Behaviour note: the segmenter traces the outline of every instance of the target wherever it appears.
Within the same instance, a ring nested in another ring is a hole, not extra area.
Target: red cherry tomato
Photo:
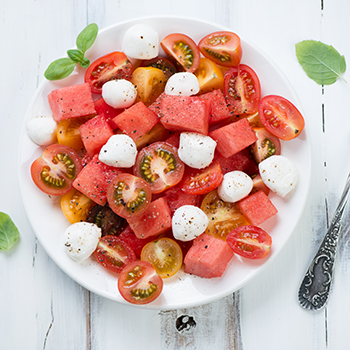
[[[272,95],[268,95],[261,99],[259,106],[259,118],[266,129],[271,133],[281,139],[287,141],[292,139],[298,136],[304,128],[305,124],[304,118],[298,109],[288,100],[280,96]]]
[[[143,67],[153,67],[162,70],[164,74],[166,80],[168,80],[170,76],[177,72],[177,69],[173,63],[168,59],[164,57],[156,57],[156,58],[149,60],[143,61],[140,66]]]
[[[136,261],[136,256],[134,252],[130,246],[115,235],[108,235],[101,237],[94,253],[96,259],[101,265],[110,270],[117,273],[121,272],[124,267],[128,264],[132,262]]]
[[[266,257],[269,254],[272,241],[271,237],[262,229],[258,227],[250,225],[245,226],[240,226],[236,228],[227,235],[226,240],[228,244],[235,253],[243,257],[251,259],[258,259]]]
[[[251,145],[252,154],[256,162],[259,163],[265,159],[273,155],[281,155],[281,144],[280,139],[276,136],[272,134],[263,127],[261,128],[254,128],[254,130],[258,138],[258,139],[255,143]]]
[[[219,65],[228,67],[233,66],[239,65],[242,55],[241,42],[239,36],[234,33],[226,31],[218,31],[210,34],[201,39],[198,45],[200,52],[207,58]]]
[[[125,54],[121,52],[113,52],[99,58],[90,64],[88,68],[85,73],[85,83],[89,83],[91,87],[91,92],[98,94],[102,94],[102,87],[104,83],[110,80],[123,79],[130,80],[132,73],[134,69],[131,63]]]
[[[126,173],[116,174],[116,176],[108,186],[107,191],[107,200],[110,207],[116,214],[126,219],[140,215],[147,209],[151,201],[151,190],[149,184],[144,180],[131,174]]]
[[[254,114],[258,109],[259,103],[261,95],[260,82],[258,77],[254,71],[247,65],[241,64],[228,70],[224,77],[224,94],[231,109],[235,114]]]
[[[81,170],[82,168],[81,161],[76,152],[72,149],[70,147],[58,144],[54,144],[47,147],[44,151],[41,157],[40,157],[33,162],[31,166],[31,175],[34,182],[38,188],[47,194],[57,196],[67,194],[72,188],[72,183]]]
[[[223,174],[220,165],[218,161],[214,160],[209,166],[203,169],[194,169],[187,166],[183,179],[179,185],[179,186],[185,193],[195,195],[206,194],[218,187],[221,183],[223,179]]]
[[[159,193],[178,184],[181,180],[183,176],[185,168],[184,164],[180,159],[177,153],[177,149],[173,146],[164,142],[155,142],[149,146],[145,147],[138,153],[133,171],[135,175],[147,181],[150,186],[152,193]]]
[[[149,262],[143,261],[136,261],[127,265],[122,271],[118,279],[118,289],[122,297],[127,301],[134,304],[146,304],[151,302],[158,298],[162,291],[163,287],[163,281],[154,268]]]
[[[192,73],[198,68],[200,60],[200,52],[195,42],[191,38],[184,34],[175,33],[167,36],[161,41],[161,46],[168,57],[172,59],[184,70]]]

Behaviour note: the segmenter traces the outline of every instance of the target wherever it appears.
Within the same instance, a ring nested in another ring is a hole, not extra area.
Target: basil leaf
[[[69,58],[61,58],[52,62],[46,70],[44,74],[45,78],[49,80],[59,80],[69,76],[73,71],[76,65],[76,62]]]
[[[11,219],[8,215],[2,212],[0,212],[0,249],[4,251],[6,251],[12,247],[19,238],[19,232],[17,228]]]
[[[76,45],[78,49],[82,51],[85,55],[85,53],[93,44],[97,36],[98,32],[98,28],[97,24],[93,23],[92,23],[82,30],[82,31],[78,36],[76,41]]]
[[[84,57],[82,61],[80,63],[81,67],[85,68],[89,67],[90,63],[90,60],[88,58]]]
[[[84,59],[84,55],[82,51],[74,49],[72,49],[67,51],[68,57],[73,61],[77,63],[79,63],[83,61]]]
[[[336,82],[337,79],[342,76],[346,69],[346,64],[344,56],[340,55],[338,51],[334,47],[325,44],[319,41],[309,40],[299,42],[295,45],[297,58],[299,62],[309,78],[313,79],[317,84],[324,85],[330,85]]]

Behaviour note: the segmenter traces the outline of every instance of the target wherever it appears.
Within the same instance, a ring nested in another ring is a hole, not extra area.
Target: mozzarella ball
[[[105,83],[102,87],[102,96],[105,102],[110,106],[114,108],[126,108],[131,106],[134,102],[136,98],[137,94],[137,90],[135,86],[129,81],[124,79],[118,79],[116,80],[112,80]]]
[[[27,124],[27,133],[31,140],[35,143],[40,146],[47,146],[56,142],[56,138],[57,124],[52,117],[44,116],[39,116],[41,117],[36,117],[30,120]]]
[[[105,145],[101,149],[99,155],[99,160],[105,164],[116,167],[127,168],[132,167],[135,163],[137,152],[137,148],[135,143],[131,137],[127,135],[122,134],[118,134],[110,137]]]
[[[158,32],[148,25],[142,24],[136,24],[128,29],[125,33],[123,38],[122,45],[122,51],[130,58],[140,59],[147,60],[157,57],[159,53],[159,36]]]
[[[186,72],[179,72],[181,73],[176,73],[171,76],[168,80],[165,87],[164,92],[169,95],[174,95],[189,96],[194,95],[198,93],[200,89],[198,80],[196,76],[192,73]]]
[[[178,208],[175,212],[172,219],[172,228],[173,234],[175,239],[183,241],[188,241],[192,240],[197,237],[205,231],[208,225],[209,220],[206,214],[199,208],[195,206],[191,205],[185,205]]]
[[[285,197],[289,193],[296,187],[298,179],[298,172],[295,166],[289,159],[284,156],[278,155],[273,155],[259,163],[259,172],[264,183],[268,188],[280,196]]]
[[[250,176],[245,173],[241,171],[233,171],[225,174],[222,182],[219,186],[217,190],[219,197],[224,201],[229,203],[233,203],[238,201],[242,199],[248,195],[251,191],[253,187],[253,181]]]
[[[179,145],[178,154],[181,160],[187,165],[193,168],[200,169],[207,167],[211,163],[213,159],[216,146],[216,142],[211,137],[197,133],[187,132],[182,132],[180,135],[180,140]]]
[[[75,261],[80,262],[87,259],[95,250],[101,236],[101,229],[96,225],[92,223],[84,222],[78,222],[73,224],[68,227],[64,234],[64,240],[65,250],[69,257]]]

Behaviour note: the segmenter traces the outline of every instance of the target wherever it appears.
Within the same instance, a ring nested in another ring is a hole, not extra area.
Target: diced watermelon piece
[[[238,121],[227,125],[213,131],[209,133],[210,137],[217,141],[217,145],[216,149],[223,157],[227,158],[244,149],[252,144],[257,140],[257,136],[254,130],[247,119],[242,119]]]
[[[202,277],[207,278],[221,277],[226,269],[227,266],[234,254],[232,250],[225,241],[204,233],[194,239],[193,244],[184,258],[184,272],[192,274]]]
[[[175,187],[170,188],[164,192],[165,197],[168,203],[172,215],[174,214],[175,210],[184,205],[191,205],[199,207],[201,199],[201,195],[194,195],[188,194],[182,191],[179,187],[175,186]]]
[[[140,101],[124,111],[124,112],[115,117],[113,120],[120,130],[131,137],[134,140],[136,140],[145,134],[153,128],[159,121],[157,115],[151,110],[141,101]]]
[[[116,109],[108,105],[102,97],[93,102],[94,103],[96,112],[98,115],[103,114],[104,114],[112,129],[117,129],[117,126],[113,120],[117,115],[121,114],[124,110],[125,109]]]
[[[170,136],[170,137],[165,140],[165,142],[166,142],[177,148],[179,148],[180,136],[181,133],[179,132],[175,132],[175,133]]]
[[[109,166],[99,161],[97,153],[92,159],[81,171],[76,178],[73,183],[73,187],[75,188],[100,205],[105,205],[107,201],[107,188],[116,175],[123,172],[121,169]]]
[[[133,218],[127,219],[131,229],[135,232],[136,237],[143,239],[153,236],[156,236],[169,230],[172,226],[171,214],[170,209],[165,198],[162,197],[151,202],[149,206],[144,213],[138,216]]]
[[[159,117],[161,116],[160,110],[161,106],[161,103],[162,99],[167,95],[163,92],[162,94],[158,96],[156,100],[149,106],[147,107],[150,109]]]
[[[154,239],[154,237],[151,237],[144,239],[137,238],[135,234],[130,227],[131,226],[127,226],[120,234],[118,237],[129,245],[133,250],[134,251],[137,258],[140,258],[141,252],[143,247]]]
[[[212,91],[198,96],[199,99],[208,100],[210,103],[210,109],[209,124],[212,124],[217,122],[223,120],[230,118],[233,114],[229,109],[226,102],[225,98],[221,90],[217,88],[217,90]]]
[[[273,216],[278,212],[276,208],[266,194],[261,190],[258,191],[239,201],[237,204],[240,210],[245,217],[250,221],[252,225],[257,226]]]
[[[207,135],[209,127],[209,122],[210,102],[205,100],[201,100],[196,97],[173,95],[164,95],[160,102],[160,110],[159,114],[161,123],[166,129],[176,131],[184,131],[195,132]]]
[[[53,119],[57,122],[65,119],[82,117],[86,116],[95,115],[96,112],[89,83],[84,83],[54,90],[48,95],[48,99],[51,109],[53,113]]]
[[[99,115],[89,120],[80,126],[79,129],[87,154],[91,157],[98,153],[102,147],[114,133],[112,129],[104,115]]]

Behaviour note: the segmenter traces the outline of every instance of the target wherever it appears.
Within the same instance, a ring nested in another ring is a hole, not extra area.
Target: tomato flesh
[[[136,256],[134,252],[130,246],[125,242],[120,239],[114,235],[107,235],[102,237],[101,237],[94,253],[96,260],[104,267],[111,271],[115,272],[120,273],[125,266],[130,263],[136,261]]]
[[[169,80],[170,76],[177,72],[177,70],[174,64],[168,59],[164,57],[157,57],[155,58],[150,60],[144,61],[141,63],[141,67],[153,67],[162,70],[164,74],[165,78],[165,80]]]
[[[219,186],[223,179],[223,174],[220,165],[218,161],[214,160],[209,166],[203,169],[195,169],[188,167],[186,167],[185,173],[181,182],[179,186],[185,193],[194,195],[198,195],[205,194],[210,192]]]
[[[151,191],[150,187],[146,181],[131,174],[125,173],[121,173],[116,176],[108,186],[107,191],[107,200],[110,207],[116,214],[126,219],[140,215],[147,209],[151,201]]]
[[[228,234],[226,240],[228,244],[235,253],[243,257],[251,259],[260,259],[266,257],[270,253],[270,249],[272,242],[271,237],[262,229],[256,226],[249,225],[247,226],[241,226],[235,229]]]
[[[173,146],[164,142],[155,142],[149,146],[145,147],[138,153],[133,171],[135,176],[136,175],[149,183],[152,193],[159,193],[178,184],[181,180],[183,176],[185,168],[184,164],[180,159],[177,153],[177,149]]]
[[[134,304],[146,304],[151,302],[158,298],[162,291],[163,287],[163,281],[154,268],[149,262],[143,261],[136,261],[127,265],[120,274],[118,280],[118,289],[122,297],[127,301]]]
[[[253,157],[257,163],[259,163],[264,160],[273,155],[281,155],[281,143],[278,137],[272,134],[263,127],[261,128],[253,128],[258,138],[258,139],[254,144],[250,146],[252,153]]]
[[[33,180],[37,187],[45,193],[51,195],[62,195],[68,193],[72,188],[72,183],[82,168],[80,159],[77,153],[69,147],[57,144],[54,144],[47,147],[44,151],[41,157],[40,157],[33,162],[31,166],[31,175]]]
[[[261,95],[260,82],[256,74],[253,69],[246,65],[241,64],[228,70],[224,77],[224,94],[233,113],[238,114],[254,114],[258,109],[259,103]]]
[[[100,94],[102,93],[102,88],[103,84],[110,80],[123,79],[130,80],[132,73],[134,69],[131,63],[123,52],[113,52],[99,58],[90,64],[89,68],[86,70],[84,79],[86,83],[90,83],[91,90],[93,93]]]
[[[280,96],[274,95],[268,95],[261,99],[259,106],[259,118],[266,129],[272,134],[283,140],[287,141],[293,139],[299,135],[304,128],[305,124],[304,118],[298,109],[288,100]]]
[[[238,66],[241,60],[242,54],[241,42],[239,36],[234,33],[226,31],[222,31],[218,32],[215,32],[208,35],[201,39],[198,45],[199,49],[203,56],[211,60],[217,64],[228,67],[233,66]]]
[[[177,273],[180,269],[182,265],[183,258],[182,251],[181,247],[173,240],[169,238],[161,238],[148,243],[143,247],[141,254],[141,260],[150,262],[153,266],[161,278],[167,278],[172,276]]]
[[[223,90],[223,84],[224,78],[223,74],[221,70],[217,65],[217,64],[210,60],[206,58],[201,58],[199,66],[194,73],[198,79],[200,91],[199,92],[200,94],[216,90],[218,89]]]

